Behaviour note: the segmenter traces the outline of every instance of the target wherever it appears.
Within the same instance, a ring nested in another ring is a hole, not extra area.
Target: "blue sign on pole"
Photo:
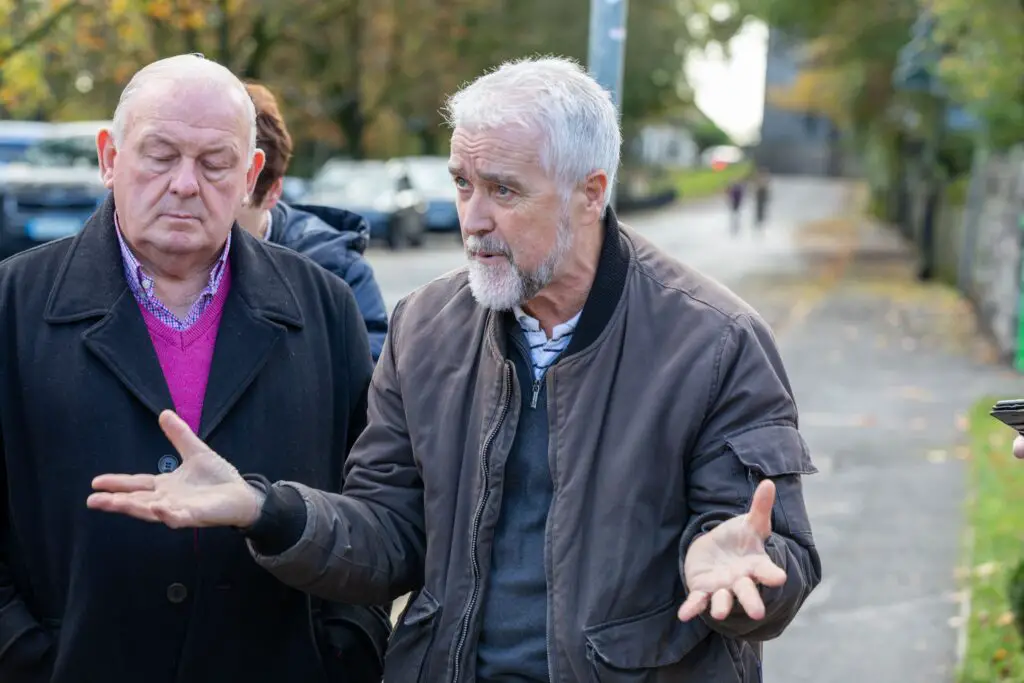
[[[621,116],[622,91],[628,5],[628,0],[591,0],[590,11],[588,62],[587,68],[591,74],[604,88],[610,92],[614,103]],[[613,207],[615,199],[615,187],[609,189]]]

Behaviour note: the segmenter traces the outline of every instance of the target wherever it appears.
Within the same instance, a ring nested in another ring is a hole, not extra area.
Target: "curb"
[[[966,658],[968,646],[968,636],[972,598],[971,582],[968,575],[965,587],[961,592],[960,605],[957,628],[957,634],[954,663],[955,677],[959,679]],[[968,526],[964,540],[966,559],[966,566],[969,568],[973,566],[973,560],[975,540],[974,527]]]

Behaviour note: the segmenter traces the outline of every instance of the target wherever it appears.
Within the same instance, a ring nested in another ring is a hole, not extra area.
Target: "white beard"
[[[522,303],[525,298],[525,289],[522,280],[510,261],[504,258],[500,264],[492,265],[486,265],[471,259],[468,266],[469,284],[472,293],[476,301],[485,308],[497,311],[507,311]]]
[[[538,268],[531,272],[524,272],[514,264],[511,258],[507,257],[492,265],[487,265],[471,258],[468,265],[469,285],[475,300],[483,307],[497,311],[509,311],[533,298],[550,283],[559,267],[571,249],[573,241],[573,236],[567,215],[563,214],[559,224],[555,245],[552,251]],[[467,247],[474,247],[475,236],[467,239]],[[505,254],[509,251],[506,245]]]

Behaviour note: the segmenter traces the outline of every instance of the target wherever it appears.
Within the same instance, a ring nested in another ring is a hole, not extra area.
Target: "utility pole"
[[[590,9],[588,68],[591,74],[603,87],[609,91],[621,119],[622,101],[622,90],[628,5],[628,0],[591,0]],[[611,206],[615,206],[615,188],[609,188],[611,195]]]

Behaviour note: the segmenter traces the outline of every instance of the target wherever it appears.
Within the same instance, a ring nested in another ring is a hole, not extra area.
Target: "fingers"
[[[765,479],[756,488],[747,518],[749,523],[760,538],[767,539],[771,533],[771,514],[775,499],[776,491],[775,484],[769,479]]]
[[[92,493],[87,499],[87,508],[126,515],[148,522],[158,522],[162,521],[153,513],[152,506],[155,494],[147,492],[125,493]]]
[[[764,619],[765,611],[765,607],[759,591],[754,582],[748,577],[743,577],[734,584],[733,589],[736,599],[749,617],[756,620]]]
[[[709,603],[710,595],[703,591],[695,590],[690,592],[686,599],[678,611],[678,618],[684,622],[689,621],[701,614],[707,609]]]
[[[159,425],[172,445],[182,457],[183,462],[199,452],[206,452],[210,450],[207,446],[175,412],[166,409],[159,415]]]
[[[733,592],[728,589],[719,589],[712,594],[710,605],[710,612],[712,617],[717,620],[725,619],[732,611],[734,603],[734,599]]]
[[[682,621],[688,621],[710,609],[710,616],[717,620],[723,620],[732,615],[736,601],[751,619],[758,620],[765,618],[766,609],[757,586],[750,577],[744,576],[736,581],[731,587],[718,589],[712,593],[696,590],[691,592],[678,611],[678,618]]]
[[[1016,458],[1020,459],[1024,459],[1024,436],[1016,436],[1013,445],[1013,453]]]
[[[751,570],[750,575],[756,583],[771,587],[777,587],[785,584],[787,577],[786,572],[772,561],[767,554],[758,559],[758,560]]]
[[[117,474],[108,474],[98,476],[92,480],[92,488],[97,491],[113,493],[121,492],[125,493],[139,491],[152,491],[155,486],[155,476],[144,474],[129,475]]]

